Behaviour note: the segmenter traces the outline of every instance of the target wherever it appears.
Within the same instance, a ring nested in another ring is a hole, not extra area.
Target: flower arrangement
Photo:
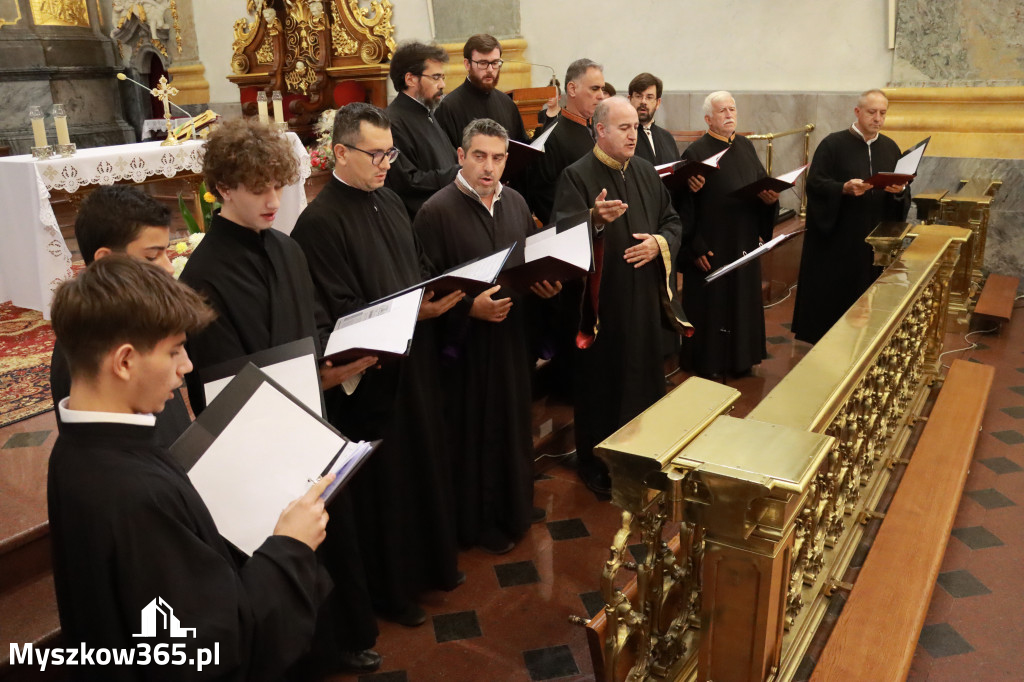
[[[314,170],[332,171],[334,167],[334,156],[331,144],[334,120],[336,110],[328,109],[322,113],[315,127],[317,138],[317,143],[309,148],[311,165]]]
[[[171,259],[171,263],[174,268],[174,278],[178,279],[188,261],[188,257],[192,254],[205,235],[201,232],[193,232],[185,239],[172,243],[169,249]]]
[[[200,195],[200,203],[204,225],[209,225],[211,221],[213,211],[221,206],[214,195],[208,191],[205,182],[201,182],[198,191]],[[200,226],[185,202],[182,191],[177,195],[179,209],[191,235],[197,234],[201,234]]]

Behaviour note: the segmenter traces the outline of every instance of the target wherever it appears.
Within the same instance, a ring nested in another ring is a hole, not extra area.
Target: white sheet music
[[[703,163],[709,166],[718,167],[721,157],[732,147],[727,147],[727,148],[703,160],[702,163]]]
[[[587,221],[558,233],[557,228],[552,227],[528,237],[525,243],[525,261],[530,262],[546,256],[551,256],[576,266],[585,270],[589,270],[591,262],[591,254],[590,235]]]
[[[345,446],[330,471],[336,475],[335,480],[326,488],[321,497],[327,499],[336,488],[343,483],[351,471],[372,449],[372,444],[365,441],[353,442],[349,441]]]
[[[899,159],[893,172],[897,174],[916,175],[918,167],[925,151],[927,146],[926,144],[922,144],[909,152],[904,156]]]
[[[530,146],[531,146],[544,152],[546,142],[549,137],[558,124],[558,120],[544,131],[541,135],[531,142]]]
[[[498,275],[512,247],[455,268],[444,273],[446,275],[455,276],[487,283],[493,282]]]
[[[269,384],[263,383],[189,471],[189,477],[207,506],[221,534],[240,549],[250,555],[271,535],[281,512],[291,501],[303,495],[309,487],[309,480],[319,476],[346,441]]]
[[[806,164],[792,171],[776,177],[776,179],[789,183],[794,184],[801,174],[808,168],[808,164]]]
[[[319,415],[322,411],[320,378],[316,358],[312,355],[307,355],[260,368],[285,389]],[[205,383],[204,390],[208,406],[235,376],[234,375]]]
[[[659,175],[666,171],[672,170],[671,169],[679,161],[674,161],[663,164],[656,165],[654,168],[659,174]]]
[[[783,242],[805,231],[803,228],[790,233],[785,233],[778,236],[763,244],[732,262],[717,269],[705,277],[705,282],[709,283],[753,260],[758,258]]]
[[[419,311],[423,290],[416,289],[405,294],[351,314],[338,320],[327,344],[325,355],[329,356],[351,348],[365,348],[401,354],[405,352],[413,335]]]

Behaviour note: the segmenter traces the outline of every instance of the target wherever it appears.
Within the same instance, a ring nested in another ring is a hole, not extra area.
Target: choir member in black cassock
[[[684,194],[680,201],[683,220],[694,226],[694,236],[689,246],[683,249],[678,260],[684,279],[684,309],[695,330],[693,337],[683,343],[681,367],[702,376],[742,376],[767,357],[764,315],[761,297],[761,269],[759,260],[748,264],[710,283],[704,281],[708,272],[733,261],[771,239],[778,210],[778,194],[767,189],[755,197],[733,197],[733,192],[765,176],[766,172],[751,141],[736,132],[736,108],[734,99],[728,92],[720,91],[709,95],[703,103],[708,132],[689,146],[682,159],[700,161],[728,149],[719,162],[719,170],[706,178],[699,189]]]
[[[204,176],[207,186],[223,205],[214,215],[205,237],[195,249],[179,279],[205,296],[220,316],[202,332],[190,337],[186,346],[196,368],[185,378],[191,404],[197,415],[206,407],[200,370],[237,358],[310,336],[320,346],[319,327],[330,326],[325,314],[316,308],[314,291],[302,250],[288,236],[271,228],[280,204],[280,188],[298,178],[297,163],[286,139],[266,125],[238,120],[222,123],[208,138],[204,159]],[[332,503],[328,538],[318,553],[336,583],[318,630],[317,649],[309,665],[337,671],[366,672],[380,667],[380,657],[372,648],[378,633],[367,588],[365,572],[357,544],[349,493],[342,491]],[[347,366],[321,368],[321,382],[328,398],[342,381],[376,361],[367,357]]]
[[[455,149],[434,118],[434,112],[444,92],[444,69],[448,56],[444,49],[437,46],[413,42],[401,45],[396,51],[389,66],[391,79],[398,93],[387,109],[395,145],[401,152],[388,172],[385,185],[395,191],[403,200],[412,219],[423,202],[454,179],[458,166]]]
[[[438,321],[448,433],[454,459],[454,485],[460,543],[500,554],[512,549],[531,523],[544,519],[544,510],[532,508],[533,490],[531,412],[531,371],[525,335],[522,295],[496,286],[473,299],[465,299]],[[522,264],[525,239],[535,228],[526,202],[516,191],[499,183],[507,157],[508,134],[503,127],[489,119],[480,119],[468,125],[458,157],[462,168],[455,181],[429,199],[414,220],[414,231],[437,274],[515,243],[505,267]],[[560,283],[536,283],[532,290],[546,299],[559,293]]]
[[[436,119],[448,137],[453,149],[461,144],[463,130],[474,119],[489,118],[498,122],[508,131],[511,139],[524,143],[528,142],[521,115],[514,101],[497,87],[500,75],[502,49],[499,41],[487,34],[477,34],[468,39],[463,48],[464,63],[467,73],[466,80],[443,99],[436,112]]]
[[[112,185],[98,187],[81,202],[75,222],[75,236],[86,265],[111,253],[120,253],[153,263],[170,274],[175,271],[167,255],[171,218],[169,209],[138,188],[130,185]],[[157,414],[156,425],[158,442],[167,448],[191,425],[191,417],[180,390],[175,388],[161,413]],[[55,406],[69,395],[71,382],[70,371],[59,340],[54,345],[50,368],[51,395]],[[63,427],[60,411],[55,410],[58,431]]]
[[[636,156],[644,159],[656,166],[677,161],[679,154],[675,140],[671,133],[655,123],[654,118],[660,106],[663,90],[663,81],[652,74],[644,72],[634,77],[628,87],[628,95],[631,103],[637,110],[640,126],[636,149]]]
[[[665,387],[661,348],[663,324],[685,335],[692,332],[668,285],[671,255],[683,237],[681,222],[671,204],[670,195],[650,163],[634,157],[638,123],[637,112],[624,97],[614,97],[600,103],[594,114],[598,142],[595,150],[566,169],[559,183],[555,203],[555,220],[593,208],[595,272],[588,275],[582,303],[583,313],[576,344],[575,427],[580,478],[592,489],[607,490],[610,485],[606,466],[593,455],[593,447],[663,396]]]
[[[807,180],[807,216],[792,328],[795,338],[815,344],[842,316],[876,279],[882,270],[874,266],[872,249],[864,240],[881,221],[904,221],[909,210],[910,194],[904,185],[875,188],[863,181],[880,172],[892,172],[901,154],[898,144],[879,132],[884,124],[888,101],[882,90],[869,90],[861,95],[855,110],[856,120],[848,129],[829,134],[815,150]]]
[[[116,255],[100,259],[56,291],[52,309],[54,330],[64,346],[72,374],[71,394],[59,403],[64,425],[50,456],[47,492],[55,587],[64,643],[72,648],[134,650],[133,665],[91,665],[84,656],[77,658],[74,679],[131,681],[206,677],[241,682],[280,679],[311,646],[319,607],[331,582],[319,567],[314,551],[324,538],[327,516],[319,496],[333,477],[328,476],[282,513],[271,536],[248,558],[232,550],[218,532],[211,515],[183,469],[157,439],[155,417],[192,365],[183,349],[185,334],[200,330],[215,314],[195,292],[153,267],[126,256]],[[159,624],[154,638],[139,640],[135,633],[145,632],[143,610],[160,598],[184,628],[194,629],[192,638],[172,639],[166,623]],[[173,645],[173,660],[183,655],[189,663],[172,667],[153,664],[154,651]],[[200,649],[216,650],[219,663],[197,671]],[[150,662],[144,664],[140,641],[149,645]]]
[[[415,599],[425,589],[453,589],[465,579],[457,567],[457,546],[448,447],[443,441],[443,419],[436,353],[431,338],[419,324],[409,356],[365,373],[351,395],[340,393],[327,405],[331,422],[350,438],[384,441],[350,483],[361,544],[375,610],[382,617],[411,627],[425,623],[426,615]],[[369,104],[353,103],[339,109],[335,117],[333,139],[336,164],[333,178],[301,214],[292,235],[306,254],[317,295],[333,321],[377,300],[423,281],[430,271],[414,239],[409,217],[398,195],[383,186],[386,174],[397,154],[385,112]],[[421,306],[420,320],[441,315],[462,298],[460,291],[436,300],[428,291]]]

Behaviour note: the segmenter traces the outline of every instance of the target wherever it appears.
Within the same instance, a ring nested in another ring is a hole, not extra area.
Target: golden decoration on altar
[[[18,0],[6,0],[0,2],[0,27],[7,25],[16,25],[22,18],[20,6]]]
[[[268,37],[266,37],[256,52],[257,62],[258,64],[265,65],[272,64],[274,60],[274,51],[272,43]]]
[[[336,56],[351,56],[357,54],[359,46],[358,42],[352,38],[350,34],[346,31],[339,15],[337,6],[333,1],[331,4],[332,24],[331,28],[333,49]]]
[[[362,60],[367,64],[378,63],[392,57],[396,48],[394,37],[394,28],[391,22],[393,11],[392,3],[387,0],[373,0],[370,4],[370,10],[361,7],[358,0],[348,0],[347,10],[358,29],[370,40],[363,43],[359,53]],[[373,16],[369,16],[372,10]]]
[[[167,137],[161,144],[161,146],[170,146],[179,145],[180,141],[174,137],[170,109],[170,97],[175,96],[179,93],[177,88],[169,85],[166,76],[161,76],[158,82],[158,86],[150,90],[150,94],[162,101],[164,110],[164,117],[167,129]]]
[[[86,0],[29,0],[34,22],[38,25],[53,26],[89,27],[90,25]]]
[[[284,65],[285,79],[289,92],[307,95],[317,78],[316,71],[306,68],[308,64],[322,64],[322,49],[320,36],[325,27],[322,3],[313,1],[308,3],[296,2],[290,6],[284,24],[286,51]]]

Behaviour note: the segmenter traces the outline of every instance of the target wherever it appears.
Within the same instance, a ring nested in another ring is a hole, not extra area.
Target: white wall
[[[809,91],[857,91],[886,85],[891,73],[892,51],[887,48],[887,0],[692,0],[588,0],[584,1],[520,0],[522,32],[529,45],[526,54],[528,60],[553,66],[562,81],[568,63],[582,56],[604,63],[606,80],[622,91],[635,74],[648,70],[663,79],[666,90]],[[534,69],[535,85],[541,77],[542,70]]]
[[[621,90],[636,73],[649,70],[664,79],[666,90],[685,91],[726,89],[741,91],[856,91],[885,85],[890,78],[892,58],[886,39],[887,0],[702,0],[520,0],[522,33],[529,45],[526,55],[530,61],[552,65],[561,81],[568,63],[584,55],[604,64],[606,79]],[[211,102],[238,102],[238,87],[229,82],[233,22],[245,15],[245,0],[194,0],[195,22],[200,54],[211,89]],[[430,38],[427,0],[393,0],[397,40]],[[534,69],[534,84],[545,84],[550,73],[543,69]]]

